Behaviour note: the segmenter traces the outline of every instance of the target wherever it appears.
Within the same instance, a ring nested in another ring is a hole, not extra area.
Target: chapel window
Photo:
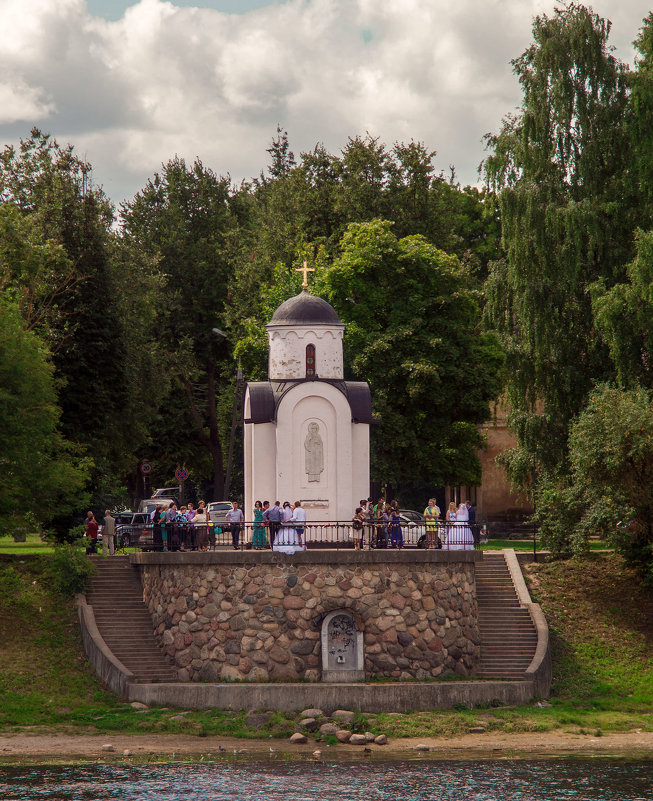
[[[314,377],[316,373],[315,370],[315,346],[312,344],[308,344],[306,347],[306,378]]]

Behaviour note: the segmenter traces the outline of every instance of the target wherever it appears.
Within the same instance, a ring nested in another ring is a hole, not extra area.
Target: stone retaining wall
[[[377,676],[411,679],[425,679],[453,673],[463,676],[472,674],[481,654],[473,563],[478,556],[472,552],[304,552],[290,557],[268,552],[220,552],[205,554],[135,554],[130,559],[141,566],[144,597],[153,619],[155,634],[177,668],[180,681],[248,680],[253,681],[321,680],[321,623],[326,614],[336,609],[350,610],[364,634],[364,665],[366,678]]]

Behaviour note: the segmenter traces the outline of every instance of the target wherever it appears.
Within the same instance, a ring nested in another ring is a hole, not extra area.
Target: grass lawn
[[[563,730],[598,736],[605,731],[653,730],[653,595],[642,587],[637,577],[613,554],[602,553],[581,561],[573,560],[529,565],[524,569],[533,596],[544,608],[552,635],[554,684],[550,705],[463,709],[397,715],[357,716],[353,728],[395,736],[451,736],[467,732],[469,726],[482,725],[489,730],[509,732]],[[179,710],[167,709],[135,710],[103,689],[84,656],[74,603],[50,590],[46,569],[49,558],[28,555],[23,558],[0,555],[0,731],[133,732],[181,732],[249,737],[285,737],[295,731],[296,716],[281,713],[249,717],[246,712],[197,711],[184,715],[182,721],[173,719]]]
[[[533,551],[533,539],[490,539],[487,544],[479,546],[481,550],[500,550],[506,548],[511,548],[517,551]],[[590,551],[601,551],[609,548],[602,540],[591,540],[589,544]],[[543,546],[538,541],[535,546],[538,552],[544,550]]]
[[[18,556],[41,554],[53,554],[53,549],[52,545],[46,542],[42,541],[38,534],[28,534],[26,538],[26,542],[15,542],[11,536],[0,536],[0,554],[8,554]]]

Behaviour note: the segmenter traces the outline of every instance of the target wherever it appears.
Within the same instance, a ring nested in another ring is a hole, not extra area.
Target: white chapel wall
[[[354,462],[354,439],[351,412],[347,398],[336,387],[320,382],[307,382],[294,386],[283,398],[278,408],[276,438],[277,460],[277,488],[282,500],[301,500],[309,520],[323,520],[350,519],[359,499],[355,494],[361,492],[361,486],[369,486],[369,464],[364,462],[364,453],[357,454]],[[311,423],[318,424],[324,447],[324,469],[319,481],[310,481],[306,471],[305,456],[305,441]],[[354,481],[353,471],[355,462],[359,473]],[[367,493],[367,488],[359,497]]]
[[[310,326],[310,327],[296,326],[277,326],[268,329],[269,345],[269,356],[268,375],[271,380],[298,380],[306,377],[306,346],[312,343],[315,347],[316,375],[322,379],[343,379],[343,353],[342,342],[344,326]]]

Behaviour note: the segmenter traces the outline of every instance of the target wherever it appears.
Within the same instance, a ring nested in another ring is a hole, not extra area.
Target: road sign
[[[176,470],[175,475],[178,481],[182,482],[189,478],[189,471],[183,468],[180,468]]]
[[[140,470],[143,475],[148,475],[152,470],[152,466],[150,462],[148,461],[143,461],[140,465]]]

